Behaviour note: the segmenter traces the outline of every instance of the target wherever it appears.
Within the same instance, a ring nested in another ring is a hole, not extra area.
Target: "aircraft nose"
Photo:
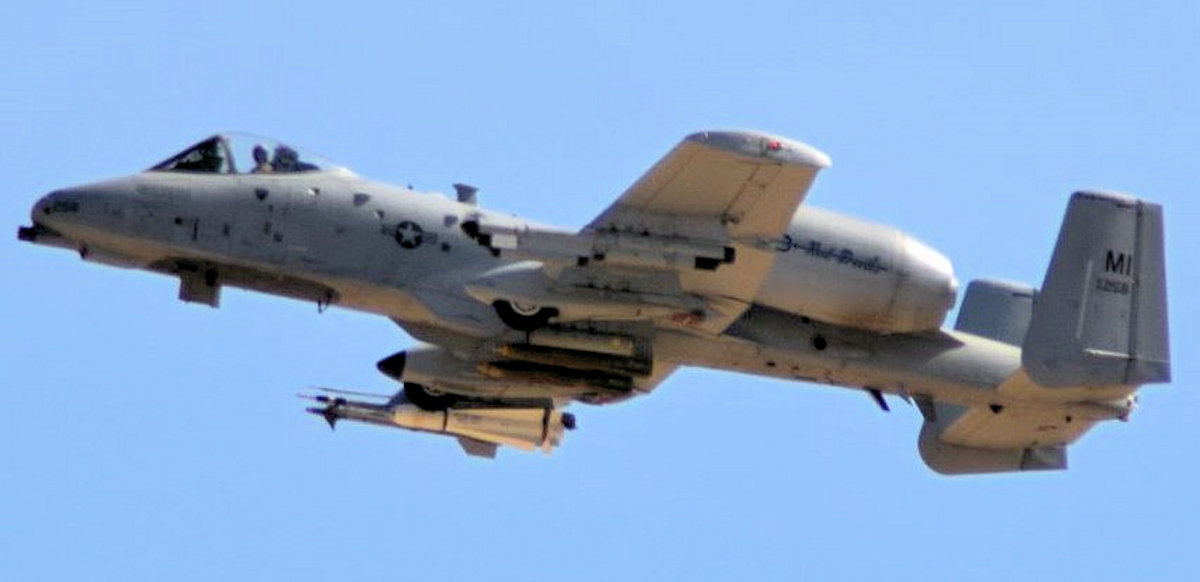
[[[52,209],[55,201],[61,198],[59,191],[54,191],[40,198],[33,206],[31,212],[31,219],[35,222],[40,222],[52,213]]]
[[[40,198],[33,206],[30,213],[33,226],[18,228],[18,239],[30,242],[41,242],[60,238],[60,227],[67,224],[65,217],[78,213],[80,208],[79,193],[71,190],[56,190]]]
[[[60,189],[47,194],[36,202],[31,212],[31,218],[36,222],[46,224],[52,221],[56,221],[63,216],[79,213],[82,193],[79,189]]]
[[[25,237],[32,236],[41,240],[41,234],[48,233],[70,238],[78,238],[84,228],[90,231],[103,231],[121,227],[120,222],[112,219],[120,217],[126,199],[138,191],[138,175],[53,190],[37,201],[31,209],[32,226],[17,233],[24,240],[32,240]]]

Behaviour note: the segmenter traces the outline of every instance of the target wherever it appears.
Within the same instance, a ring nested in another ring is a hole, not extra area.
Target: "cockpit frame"
[[[243,133],[220,133],[200,141],[148,169],[147,172],[173,172],[218,175],[235,175],[258,174],[282,175],[318,172],[352,173],[345,168],[329,162],[320,157],[274,140]],[[239,161],[245,162],[245,166],[239,166]]]

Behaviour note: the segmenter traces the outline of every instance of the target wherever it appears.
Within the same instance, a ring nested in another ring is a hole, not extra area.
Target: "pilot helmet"
[[[298,155],[296,151],[285,145],[278,145],[275,150],[275,159],[276,163],[280,163],[286,165],[294,164],[298,159]]]

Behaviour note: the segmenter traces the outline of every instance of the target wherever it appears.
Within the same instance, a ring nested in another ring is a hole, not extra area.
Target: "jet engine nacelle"
[[[772,270],[755,299],[757,303],[824,322],[886,333],[914,332],[939,328],[955,302],[958,284],[949,260],[936,250],[899,230],[807,206],[798,212],[787,232],[777,245],[778,256]]]

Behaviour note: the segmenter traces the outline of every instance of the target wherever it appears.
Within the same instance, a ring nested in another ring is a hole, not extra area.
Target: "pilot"
[[[265,147],[260,144],[253,147],[253,157],[255,164],[255,166],[252,171],[254,173],[269,173],[273,171],[273,168],[269,160],[268,152]]]
[[[274,154],[274,158],[271,164],[275,172],[294,172],[298,170],[296,166],[298,159],[296,151],[285,145],[280,145],[275,148]]]

